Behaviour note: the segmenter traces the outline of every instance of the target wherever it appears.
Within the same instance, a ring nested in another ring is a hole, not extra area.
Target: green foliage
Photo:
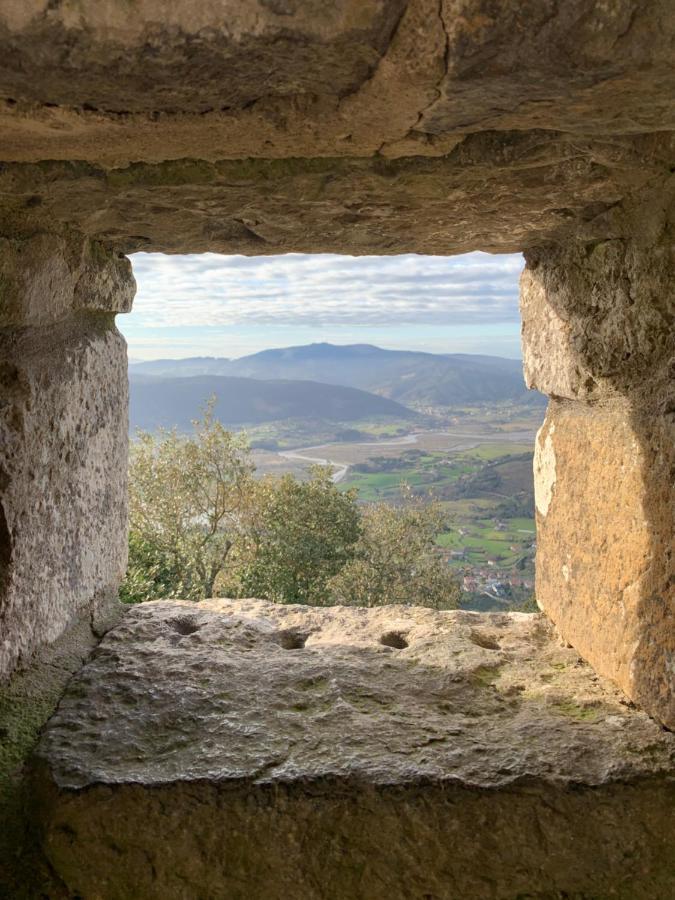
[[[120,599],[126,603],[134,603],[174,596],[176,586],[181,582],[180,573],[175,569],[176,563],[170,554],[164,552],[154,543],[145,539],[139,531],[131,527],[129,534],[129,560],[125,579],[120,588]]]
[[[329,468],[314,467],[304,483],[289,475],[255,481],[247,444],[212,420],[210,407],[190,437],[163,430],[156,436],[142,432],[132,450],[130,462],[130,528],[128,573],[120,594],[127,603],[170,597],[198,600],[213,596],[254,596],[278,602],[323,605],[343,604],[373,606],[395,603],[450,608],[457,605],[459,589],[434,544],[443,524],[440,506],[415,498],[406,487],[403,506],[395,507],[382,503],[360,510],[355,491],[343,491],[333,483]]]
[[[312,467],[310,480],[301,483],[289,474],[277,479],[268,478],[258,483],[255,489],[252,520],[249,536],[249,560],[242,567],[240,579],[244,594],[270,599],[279,602],[325,605],[328,601],[326,586],[330,578],[338,573],[351,558],[354,546],[360,535],[359,515],[354,492],[340,492],[332,481],[329,468]]]
[[[122,588],[122,597],[129,603],[153,598],[174,596],[186,599],[201,599],[213,595],[215,583],[241,530],[242,512],[250,494],[250,486],[253,470],[246,441],[226,430],[212,419],[209,406],[201,420],[196,422],[194,436],[182,436],[175,431],[161,430],[157,436],[141,432],[130,454],[130,563],[127,578]]]
[[[514,608],[516,611],[528,613],[537,613],[541,612],[537,603],[535,593],[533,592],[524,600],[520,606]]]
[[[372,607],[396,603],[446,609],[457,607],[459,598],[459,587],[441,556],[435,550],[436,535],[444,528],[443,515],[439,505],[414,497],[409,486],[403,486],[404,505],[397,507],[382,503],[367,508],[362,515],[362,532],[352,558],[330,582],[329,587],[334,603]]]

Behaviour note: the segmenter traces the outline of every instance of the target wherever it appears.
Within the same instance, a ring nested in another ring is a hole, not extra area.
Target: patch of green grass
[[[441,547],[446,548],[452,548],[454,549],[463,546],[462,542],[463,538],[456,532],[445,532],[438,535],[436,539],[436,544]]]
[[[534,518],[515,517],[507,519],[507,524],[510,529],[518,531],[522,530],[531,532],[533,536],[536,531]]]
[[[477,458],[484,461],[492,461],[503,457],[530,452],[532,452],[532,446],[528,444],[515,443],[511,442],[495,442],[493,443],[484,443],[468,451],[465,451],[465,455]]]
[[[492,498],[480,497],[455,500],[449,500],[441,501],[442,508],[451,516],[459,521],[470,518],[471,519],[476,517],[477,512],[484,513],[494,509],[497,505],[497,501]]]
[[[560,715],[575,719],[581,721],[593,722],[597,720],[602,712],[596,707],[584,706],[572,700],[564,700],[551,704],[551,709]]]
[[[470,536],[463,537],[464,546],[477,548],[490,555],[496,555],[505,556],[508,548],[505,542],[500,541],[488,540],[479,536],[474,537]]]
[[[473,684],[479,687],[489,687],[495,684],[500,679],[502,664],[495,666],[481,666],[472,672],[470,677]]]

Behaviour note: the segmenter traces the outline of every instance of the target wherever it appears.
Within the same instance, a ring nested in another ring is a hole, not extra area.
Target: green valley
[[[464,608],[512,608],[525,602],[533,592],[535,537],[532,479],[532,444],[494,440],[482,443],[468,450],[437,452],[407,450],[397,458],[373,456],[368,462],[354,465],[342,485],[357,488],[362,502],[385,501],[396,504],[402,482],[410,485],[415,493],[427,493],[440,501],[446,514],[447,527],[437,538],[438,550],[462,579]]]

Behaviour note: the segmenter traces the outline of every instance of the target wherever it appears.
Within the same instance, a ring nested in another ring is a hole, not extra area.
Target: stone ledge
[[[317,609],[252,601],[211,601],[197,605],[164,601],[135,607],[105,639],[70,687],[43,735],[32,769],[45,853],[70,892],[86,898],[158,897],[297,898],[512,898],[520,896],[664,897],[673,886],[675,737],[632,708],[569,649],[561,647],[541,617],[522,614],[443,613],[406,607]]]
[[[52,643],[44,646],[8,680],[0,678],[0,897],[15,900],[35,900],[36,896],[56,900],[61,896],[46,866],[42,866],[39,852],[35,853],[32,830],[25,814],[30,805],[28,801],[28,787],[24,774],[24,762],[32,752],[43,726],[53,713],[70,678],[82,668],[104,632],[121,618],[123,607],[116,599],[100,597],[96,609],[87,609]]]

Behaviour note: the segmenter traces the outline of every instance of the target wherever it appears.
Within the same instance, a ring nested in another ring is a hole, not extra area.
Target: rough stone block
[[[563,635],[600,674],[612,678],[631,699],[669,727],[675,729],[675,580],[673,542],[675,507],[672,487],[675,470],[675,427],[670,419],[646,415],[627,401],[619,399],[592,406],[571,402],[552,402],[535,444],[535,490],[537,529],[536,595],[539,604]]]
[[[643,394],[642,407],[650,406],[658,414],[673,408],[674,393],[671,368],[675,346],[672,323],[675,312],[675,258],[672,251],[672,237],[656,215],[636,222],[634,240],[619,239],[534,250],[526,253],[527,265],[521,276],[520,295],[523,359],[526,384],[552,397],[591,401],[619,395]]]
[[[521,340],[525,381],[528,388],[538,390],[553,398],[585,399],[598,390],[598,384],[593,376],[589,362],[573,348],[572,325],[562,311],[551,303],[542,280],[527,266],[520,276]]]
[[[25,667],[7,682],[0,682],[0,897],[4,900],[33,900],[38,897],[60,900],[61,894],[41,856],[35,850],[31,825],[27,814],[30,806],[27,802],[24,763],[33,750],[43,726],[54,712],[70,677],[81,669],[100,639],[91,629],[91,617],[86,609],[79,620],[53,643],[41,649]]]
[[[513,132],[564,133],[574,136],[565,153],[566,168],[580,168],[581,147],[587,134],[597,137],[597,148],[582,166],[598,170],[616,151],[618,136],[669,132],[674,126],[673,19],[669,3],[567,1],[556,7],[548,0],[490,2],[481,0],[334,0],[329,4],[306,0],[239,0],[224,7],[210,0],[175,3],[135,0],[133,16],[122,0],[80,0],[76,3],[16,0],[0,5],[0,119],[3,135],[3,159],[45,159],[100,160],[109,166],[150,159],[280,157],[397,154],[411,156],[448,153],[448,141],[481,131],[495,135]],[[557,206],[552,209],[563,220],[570,208]]]
[[[71,681],[58,710],[44,732],[32,768],[42,845],[51,865],[72,896],[103,899],[204,897],[234,900],[428,898],[439,900],[530,897],[665,898],[673,889],[675,737],[629,705],[570,650],[560,645],[542,616],[433,611],[406,607],[321,609],[227,600],[195,604],[164,601],[137,606],[107,635],[85,668]]]
[[[40,231],[26,239],[0,238],[0,328],[10,327],[47,326],[63,320],[75,312],[94,311],[113,313],[130,311],[135,291],[135,281],[131,272],[131,263],[122,254],[111,251],[81,235],[65,235]]]
[[[42,645],[57,638],[69,624],[88,610],[93,624],[107,612],[126,567],[127,372],[125,343],[109,315],[81,314],[48,328],[25,328],[0,332],[0,677],[5,675]]]

